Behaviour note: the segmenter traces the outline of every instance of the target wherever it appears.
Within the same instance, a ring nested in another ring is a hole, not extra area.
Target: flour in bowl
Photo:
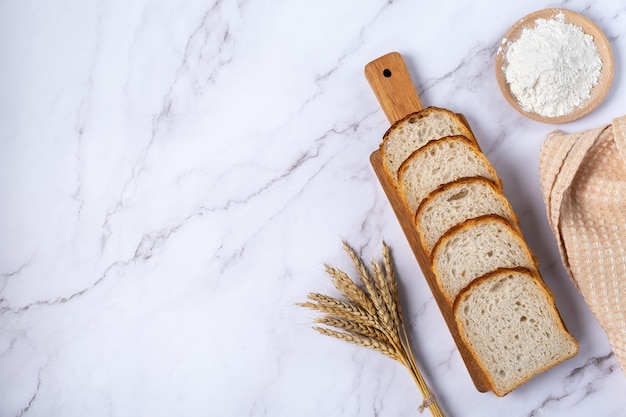
[[[592,36],[584,33],[579,26],[565,22],[562,13],[550,19],[537,19],[535,28],[525,28],[519,38],[509,44],[506,53],[505,77],[511,91],[524,111],[535,113],[544,117],[557,117],[565,115],[582,106],[589,97],[592,89],[598,82],[602,67],[602,62]]]

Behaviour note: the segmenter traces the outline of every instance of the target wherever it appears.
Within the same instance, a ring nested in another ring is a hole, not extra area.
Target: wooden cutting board
[[[414,225],[414,217],[405,206],[391,179],[384,170],[382,156],[379,149],[371,154],[370,160],[374,170],[391,205],[438,305],[446,323],[454,339],[476,388],[481,392],[490,391],[485,375],[472,356],[461,338],[453,317],[452,309],[448,304],[439,289],[432,271],[429,257],[423,248]],[[369,63],[365,66],[365,75],[391,125],[409,114],[417,112],[423,108],[402,56],[396,52],[392,52]],[[464,116],[459,114],[464,123],[469,127],[468,123]]]

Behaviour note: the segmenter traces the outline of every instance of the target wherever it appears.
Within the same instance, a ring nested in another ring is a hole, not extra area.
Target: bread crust
[[[504,196],[501,192],[502,190],[499,184],[487,178],[483,177],[472,176],[470,177],[463,177],[445,184],[443,184],[431,192],[420,204],[418,208],[414,214],[414,222],[417,224],[416,220],[426,204],[433,198],[437,195],[447,190],[460,184],[475,182],[483,182],[487,184],[493,188],[495,192],[500,193],[505,200],[507,199]],[[519,221],[516,215],[515,227],[519,230]],[[507,200],[507,203],[510,205]]]
[[[383,160],[385,160],[385,150],[390,136],[392,132],[407,124],[412,123],[431,114],[432,113],[439,112],[447,114],[451,120],[455,121],[456,125],[460,131],[462,131],[464,136],[470,139],[480,148],[469,126],[463,121],[459,115],[446,109],[433,106],[428,107],[407,115],[401,119],[393,123],[387,130],[383,136],[383,139],[379,146],[379,150],[383,156]],[[383,167],[390,178],[395,178],[396,174],[395,172],[390,172],[386,163],[383,163]],[[395,188],[398,188],[398,184],[394,181]]]
[[[421,147],[413,151],[400,165],[397,172],[398,183],[405,172],[412,159],[416,157],[420,154],[427,151],[431,147],[436,146],[440,142],[450,140],[457,140],[465,142],[477,151],[478,158],[484,159],[494,172],[496,178],[500,179],[495,172],[495,170],[484,154],[480,149],[475,140],[463,135],[452,135],[443,137],[429,141]]]
[[[420,238],[421,243],[428,256],[430,257],[432,251],[427,250],[428,246],[426,243],[423,232],[419,226],[418,219],[426,204],[438,195],[452,188],[463,184],[467,184],[475,182],[481,182],[491,187],[496,195],[500,196],[514,219],[511,223],[517,231],[521,234],[521,230],[519,226],[519,218],[502,192],[501,186],[488,178],[472,176],[474,177],[464,177],[442,185],[433,190],[420,204],[413,217],[413,222]]]
[[[515,268],[500,268],[473,280],[469,285],[464,288],[454,301],[452,310],[459,331],[459,335],[478,365],[480,366],[491,390],[499,397],[503,397],[535,376],[555,366],[560,363],[573,357],[578,353],[579,345],[569,332],[556,306],[555,297],[539,276],[538,272],[521,267]],[[484,361],[472,347],[472,345],[465,335],[463,323],[457,319],[459,306],[465,297],[470,293],[472,289],[478,286],[482,283],[496,276],[512,272],[516,272],[525,274],[536,283],[538,288],[544,293],[549,301],[550,306],[561,330],[569,341],[575,346],[573,353],[567,355],[557,361],[536,370],[523,379],[514,386],[505,391],[498,390],[485,365]]]
[[[397,172],[397,178],[398,188],[404,201],[405,201],[407,208],[411,211],[405,189],[403,179],[407,170],[415,158],[417,158],[422,154],[429,151],[429,149],[440,145],[443,142],[450,141],[463,142],[470,146],[471,149],[473,149],[475,156],[483,162],[484,166],[488,168],[491,173],[494,183],[499,187],[497,188],[502,189],[502,182],[495,169],[488,159],[480,149],[474,140],[460,135],[453,135],[434,140],[428,141],[425,145],[414,151],[400,165]],[[461,177],[465,179],[470,177]]]
[[[440,275],[435,263],[435,259],[440,248],[450,239],[460,232],[476,226],[482,223],[490,221],[496,221],[508,229],[514,234],[533,262],[535,271],[538,271],[539,265],[538,259],[528,247],[524,239],[518,226],[513,224],[507,219],[501,216],[494,214],[488,214],[477,217],[468,219],[454,226],[443,234],[434,246],[430,254],[430,265],[438,285],[439,289],[451,306],[454,304],[454,298],[449,297],[442,284]]]
[[[434,112],[440,112],[448,114],[452,120],[456,120],[458,128],[465,131],[464,135],[476,142],[474,135],[470,129],[456,113],[446,109],[433,106],[428,107],[407,115],[401,119],[393,123],[387,130],[383,136],[383,139],[380,145],[380,149],[382,150],[384,145],[392,131],[405,124],[414,122]]]

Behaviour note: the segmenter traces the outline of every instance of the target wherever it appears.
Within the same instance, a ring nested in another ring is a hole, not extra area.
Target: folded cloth
[[[555,236],[563,263],[569,275],[605,332],[622,369],[626,374],[626,116],[613,120],[611,125],[572,134],[555,131],[547,136],[540,153],[540,180],[550,226]]]

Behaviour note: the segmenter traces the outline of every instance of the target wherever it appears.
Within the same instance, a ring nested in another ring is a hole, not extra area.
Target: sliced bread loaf
[[[530,271],[520,268],[498,270],[476,280],[461,293],[454,304],[454,314],[461,336],[484,371],[496,395],[503,396],[535,375],[575,355],[579,346],[566,329],[555,306],[553,296],[541,281]]]
[[[423,199],[439,186],[461,178],[480,176],[491,180],[501,186],[500,180],[495,170],[488,160],[473,141],[462,136],[451,136],[429,142],[411,154],[400,166],[398,170],[398,186],[410,212],[414,214]]]
[[[475,279],[499,268],[505,268],[524,267],[530,270],[537,270],[537,262],[527,245],[518,231],[512,227],[505,218],[490,214],[467,220],[447,231],[435,245],[431,254],[431,265],[440,289],[450,304],[463,289]]]
[[[448,110],[434,107],[429,107],[420,111],[407,116],[393,124],[384,135],[380,148],[383,158],[383,164],[389,176],[396,182],[398,169],[403,161],[405,161],[410,154],[430,141],[453,135],[462,135],[475,140],[470,130],[456,114]]]
[[[434,246],[443,234],[455,226],[469,219],[489,214],[495,214],[508,220],[516,230],[519,230],[518,220],[508,201],[504,196],[498,186],[491,181],[482,177],[473,177],[458,180],[442,185],[430,194],[419,206],[415,218],[415,223],[424,248],[429,256]]]

